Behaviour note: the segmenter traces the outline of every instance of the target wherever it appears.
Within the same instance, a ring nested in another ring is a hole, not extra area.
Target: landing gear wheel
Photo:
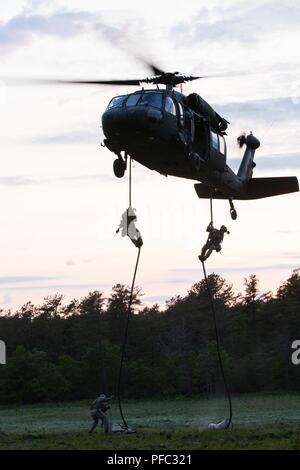
[[[124,176],[126,168],[126,165],[122,158],[118,158],[114,161],[113,166],[113,168],[115,176],[119,178],[121,178]]]

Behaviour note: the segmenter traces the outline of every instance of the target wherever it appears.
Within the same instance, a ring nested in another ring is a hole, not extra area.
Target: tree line
[[[45,298],[42,305],[36,306],[30,301],[16,312],[0,311],[0,338],[6,342],[8,359],[6,366],[0,366],[0,403],[25,403],[85,399],[104,393],[115,393],[130,291],[128,287],[119,283],[113,287],[109,297],[105,298],[101,291],[93,291],[81,300],[73,300],[66,305],[63,301],[63,296],[58,294]],[[124,397],[166,397],[178,395],[202,395],[208,397],[223,390],[217,354],[213,320],[205,282],[201,280],[193,285],[185,296],[177,296],[166,302],[166,307],[163,311],[156,304],[151,307],[142,306],[142,289],[135,288],[126,349],[122,388]],[[276,294],[260,292],[258,278],[254,274],[245,279],[244,294],[235,295],[232,286],[216,273],[208,276],[209,285],[214,296],[223,360],[232,393],[255,392],[300,391],[300,370],[291,361],[291,343],[300,337],[300,270],[294,270],[290,277],[278,288]]]

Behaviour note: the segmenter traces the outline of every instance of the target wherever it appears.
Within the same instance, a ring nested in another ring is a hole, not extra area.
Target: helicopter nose
[[[103,131],[106,137],[111,139],[115,137],[119,138],[123,136],[125,138],[132,137],[146,131],[153,131],[158,126],[162,119],[162,114],[160,110],[151,107],[143,106],[131,108],[124,108],[110,109],[105,112],[102,118]]]

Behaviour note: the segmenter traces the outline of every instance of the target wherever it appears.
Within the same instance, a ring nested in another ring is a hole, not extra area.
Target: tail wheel
[[[235,209],[231,209],[230,212],[230,213],[232,220],[236,220],[237,218],[237,213]]]
[[[122,158],[118,158],[114,161],[113,166],[113,168],[115,176],[119,178],[121,178],[124,176],[126,168],[126,165]]]

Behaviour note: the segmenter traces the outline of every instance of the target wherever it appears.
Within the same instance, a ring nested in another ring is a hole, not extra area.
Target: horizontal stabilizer
[[[199,198],[210,198],[211,196],[215,199],[228,199],[230,198],[236,200],[249,200],[270,197],[299,191],[299,185],[296,177],[268,177],[264,178],[253,178],[249,181],[245,183],[243,191],[239,194],[233,194],[229,191],[223,190],[222,192],[217,190],[211,190],[211,188],[203,184],[195,184],[195,189]]]
[[[290,193],[299,191],[299,186],[298,181],[296,177],[267,177],[265,178],[253,178],[247,183],[246,188],[246,196],[242,199],[255,199],[268,197]]]

